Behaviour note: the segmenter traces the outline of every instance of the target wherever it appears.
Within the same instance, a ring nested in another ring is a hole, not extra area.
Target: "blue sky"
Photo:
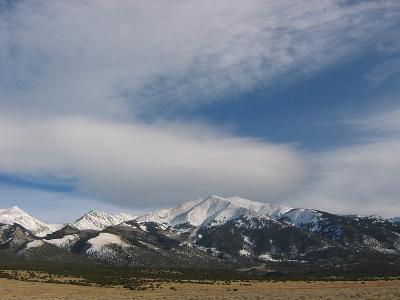
[[[211,122],[219,125],[232,124],[237,134],[253,136],[280,143],[298,143],[302,148],[312,151],[316,151],[327,148],[341,146],[345,143],[352,143],[358,140],[357,132],[351,131],[344,121],[353,118],[365,116],[380,110],[384,107],[395,105],[398,99],[400,73],[378,84],[370,83],[365,77],[372,69],[384,61],[381,57],[373,55],[362,55],[344,63],[333,66],[313,77],[301,81],[289,86],[274,86],[268,89],[258,89],[241,95],[233,102],[224,102],[203,107],[188,116],[190,117],[206,118]]]
[[[121,1],[118,5],[105,1],[35,1],[3,1],[0,10],[0,207],[16,205],[48,221],[69,220],[90,209],[140,213],[154,208],[171,206],[206,194],[236,195],[259,201],[279,203],[299,207],[310,207],[341,213],[379,214],[385,216],[400,215],[400,190],[397,183],[400,176],[400,37],[400,4],[396,1],[248,1],[244,2],[206,1],[139,2]]]

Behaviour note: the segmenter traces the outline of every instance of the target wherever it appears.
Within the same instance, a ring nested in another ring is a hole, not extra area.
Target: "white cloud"
[[[264,200],[270,200],[287,193],[298,185],[306,171],[306,166],[301,156],[290,145],[274,145],[247,138],[239,138],[213,131],[207,128],[195,127],[187,124],[165,125],[137,125],[73,118],[37,121],[33,122],[12,121],[0,120],[0,168],[3,172],[12,173],[22,176],[33,175],[38,176],[51,174],[58,177],[76,177],[81,179],[81,192],[96,196],[104,201],[129,206],[153,206],[158,204],[164,206],[193,198],[206,193],[227,194],[241,194]],[[186,125],[188,129],[177,128]]]
[[[352,120],[346,120],[344,123],[356,130],[360,134],[367,134],[367,136],[370,136],[370,139],[379,140],[383,138],[387,139],[388,138],[400,137],[400,108],[393,106],[390,109],[386,108],[384,110],[378,111],[373,112],[366,116],[362,117],[353,118]]]
[[[347,213],[376,214],[384,216],[395,216],[400,215],[400,187],[399,183],[400,175],[400,137],[399,108],[389,111],[372,114],[352,123],[357,133],[366,137],[352,145],[341,146],[336,149],[310,155],[309,161],[314,165],[311,172],[313,175],[308,183],[294,196],[290,197],[292,202],[304,206],[312,207],[333,212]]]
[[[400,188],[398,182],[400,175],[400,139],[382,142],[373,142],[361,145],[345,147],[336,151],[325,153],[316,160],[317,169],[315,178],[304,190],[301,197],[296,200],[304,205],[334,212],[369,214],[376,214],[386,216],[391,216],[398,215],[400,211],[400,198],[399,200]]]

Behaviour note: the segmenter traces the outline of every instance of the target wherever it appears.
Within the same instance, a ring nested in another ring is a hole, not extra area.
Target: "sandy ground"
[[[400,299],[400,280],[390,281],[340,282],[275,282],[253,282],[249,283],[233,282],[228,286],[222,283],[216,284],[174,283],[161,285],[162,289],[140,291],[121,288],[108,288],[48,283],[39,283],[5,279],[0,279],[0,299],[68,299],[72,300],[79,299],[258,299],[336,299]]]

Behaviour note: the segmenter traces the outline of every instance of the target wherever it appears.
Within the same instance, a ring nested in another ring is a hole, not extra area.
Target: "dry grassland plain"
[[[400,280],[382,281],[384,280],[369,281],[303,282],[299,281],[285,282],[247,282],[233,281],[228,284],[224,282],[217,282],[213,284],[183,283],[161,283],[157,289],[131,290],[121,287],[100,287],[23,281],[6,279],[2,278],[0,282],[0,299],[67,299],[71,300],[80,299],[197,299],[244,299],[278,299],[333,299],[400,299]]]

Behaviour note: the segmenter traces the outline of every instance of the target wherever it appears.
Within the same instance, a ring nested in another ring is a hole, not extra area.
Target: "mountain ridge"
[[[257,202],[238,197],[221,197],[213,195],[195,199],[172,208],[155,211],[138,217],[128,214],[111,215],[103,212],[91,211],[72,222],[45,235],[37,227],[43,224],[18,208],[1,209],[0,216],[9,223],[3,225],[0,218],[0,251],[9,251],[18,257],[40,260],[71,261],[78,259],[125,266],[174,267],[178,264],[193,267],[204,265],[211,267],[243,263],[293,261],[344,261],[353,262],[362,259],[371,259],[389,261],[400,260],[400,225],[393,220],[374,216],[338,215],[314,209],[294,208],[276,204]]]
[[[164,209],[147,214],[137,218],[138,221],[152,221],[160,223],[166,223],[169,225],[178,225],[184,223],[188,223],[195,226],[199,226],[206,225],[208,221],[215,220],[221,223],[235,217],[240,210],[258,217],[266,217],[275,218],[281,215],[285,212],[292,210],[292,208],[275,204],[251,201],[237,196],[225,198],[215,195],[211,195],[206,197],[197,199],[183,203],[171,209]]]
[[[104,229],[109,226],[116,225],[136,218],[136,216],[130,215],[125,213],[121,213],[114,215],[106,214],[108,213],[92,210],[91,210],[73,222],[68,224],[70,226],[76,229],[81,230],[95,230],[99,231]]]
[[[296,226],[299,226],[317,221],[320,211],[316,209],[300,208],[294,208],[278,204],[254,201],[236,196],[228,197],[222,197],[215,195],[211,195],[184,202],[172,208],[160,209],[138,216],[128,213],[121,212],[114,215],[99,211],[91,210],[81,216],[72,222],[63,224],[48,224],[34,217],[17,206],[13,206],[9,208],[0,209],[0,223],[9,224],[16,223],[31,231],[38,236],[43,237],[50,233],[54,232],[65,226],[69,226],[79,230],[93,230],[100,231],[109,226],[117,225],[127,221],[134,220],[138,222],[154,222],[170,226],[176,226],[187,223],[197,227],[206,226],[208,222],[215,221],[220,224],[242,215],[247,215],[247,217],[268,218],[275,220],[285,219],[289,223]],[[373,218],[385,220],[396,224],[400,224],[400,217],[395,217],[386,219],[376,215],[365,216],[352,214],[350,215],[341,215],[345,217],[364,218]]]

